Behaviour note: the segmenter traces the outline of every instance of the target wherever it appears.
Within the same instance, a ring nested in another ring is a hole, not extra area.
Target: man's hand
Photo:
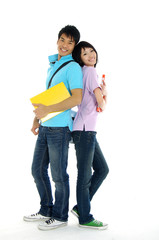
[[[35,117],[33,122],[33,126],[32,126],[31,130],[34,135],[38,135],[39,133],[39,129],[40,125],[39,120]]]
[[[38,107],[34,110],[35,116],[36,114],[37,119],[40,119],[48,115],[49,113],[49,107],[42,104],[33,104],[34,107]]]

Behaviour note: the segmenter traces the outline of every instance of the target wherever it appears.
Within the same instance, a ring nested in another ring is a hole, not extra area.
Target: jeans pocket
[[[89,132],[88,133],[87,138],[87,142],[90,143],[92,143],[94,146],[96,137],[96,133],[97,132],[91,131]]]
[[[73,132],[72,135],[74,145],[75,144],[79,143],[80,141],[80,132]]]
[[[64,139],[65,139],[65,135],[62,128],[61,129],[57,128],[54,128],[48,127],[47,138],[48,144],[51,145],[49,144],[53,145],[55,144],[56,146],[61,145]]]
[[[53,133],[58,134],[62,132],[62,128],[52,127],[48,127],[47,129],[49,130],[47,131]]]

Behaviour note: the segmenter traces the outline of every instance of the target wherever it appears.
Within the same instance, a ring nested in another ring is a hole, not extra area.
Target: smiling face
[[[73,50],[75,46],[75,42],[74,39],[69,36],[67,36],[67,35],[63,33],[60,38],[59,38],[57,42],[58,55],[58,59],[59,61],[61,57],[66,56],[72,53]]]
[[[84,65],[89,66],[90,66],[94,67],[96,63],[96,52],[91,48],[82,48],[81,51],[81,59],[84,64]]]

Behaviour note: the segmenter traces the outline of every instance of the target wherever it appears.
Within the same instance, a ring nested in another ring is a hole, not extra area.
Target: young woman
[[[98,57],[97,51],[95,49],[90,43],[83,41],[77,44],[72,54],[73,58],[79,63],[82,68],[83,72],[83,94],[82,103],[78,107],[78,111],[75,118],[73,126],[73,133],[72,133],[76,151],[78,175],[77,180],[77,205],[72,209],[72,213],[78,217],[79,221],[79,226],[84,227],[102,229],[106,229],[108,225],[96,220],[95,220],[92,214],[90,214],[90,202],[98,189],[107,175],[109,171],[108,167],[99,145],[96,138],[96,123],[98,114],[97,109],[98,105],[103,111],[106,103],[106,87],[104,82],[99,87],[97,74],[95,68],[97,63]],[[91,173],[93,168],[93,174]]]

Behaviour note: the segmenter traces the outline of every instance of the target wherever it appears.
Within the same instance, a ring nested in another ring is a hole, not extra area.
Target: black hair
[[[79,41],[80,37],[80,33],[78,29],[74,26],[70,25],[68,25],[66,26],[60,30],[59,35],[58,33],[58,38],[59,40],[62,34],[66,34],[67,37],[71,37],[71,39],[73,38],[75,42],[76,45]]]
[[[82,68],[84,65],[84,64],[81,59],[81,50],[87,48],[91,48],[95,51],[96,55],[96,64],[94,66],[95,68],[98,61],[98,54],[95,48],[89,43],[85,41],[82,41],[78,43],[75,47],[72,53],[72,56],[77,63],[79,63],[79,64]]]

